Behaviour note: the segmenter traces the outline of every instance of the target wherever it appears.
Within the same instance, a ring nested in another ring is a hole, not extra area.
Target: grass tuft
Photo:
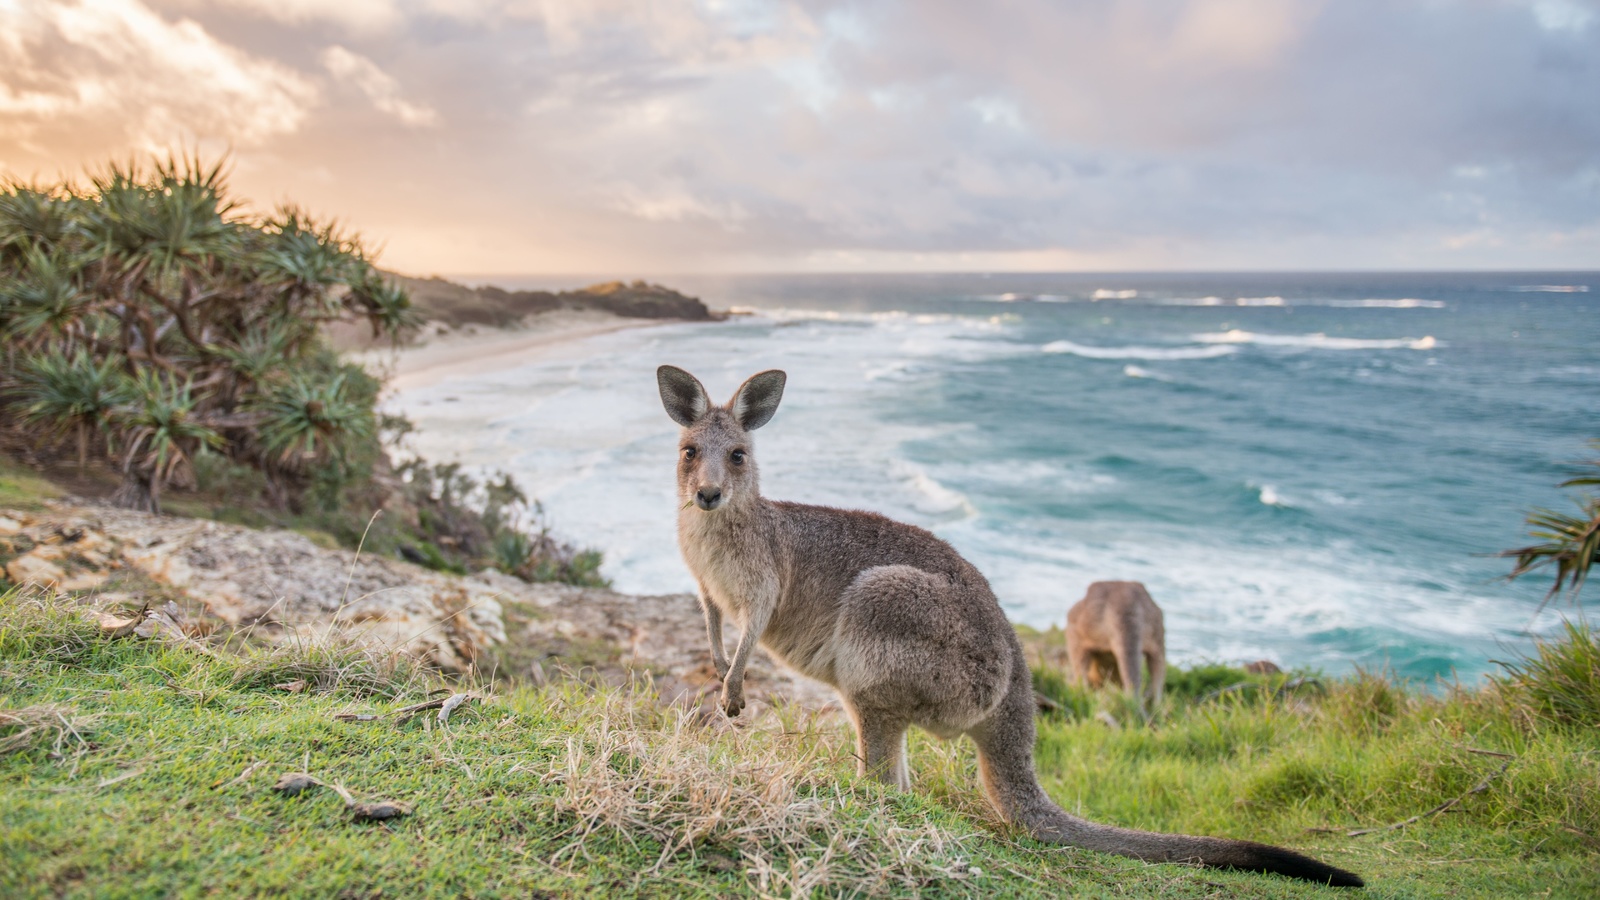
[[[437,679],[437,673],[403,653],[361,645],[334,635],[319,639],[309,638],[281,646],[248,648],[230,665],[233,684],[245,690],[269,690],[284,684],[304,683],[302,689],[317,693],[340,694],[355,698],[375,697],[394,700],[422,693]]]
[[[1498,663],[1506,672],[1492,681],[1498,690],[1510,703],[1540,719],[1560,725],[1600,729],[1600,641],[1589,624],[1566,621],[1564,640],[1536,642],[1536,654],[1515,661]]]
[[[0,709],[0,756],[29,751],[47,742],[51,748],[50,753],[57,757],[64,755],[72,746],[87,747],[88,743],[84,736],[92,730],[97,717],[79,715],[72,708],[57,704],[44,704],[16,709]]]
[[[692,709],[660,709],[654,696],[614,690],[565,709],[581,723],[577,731],[553,737],[553,764],[542,776],[543,783],[556,787],[555,808],[570,820],[570,841],[558,850],[552,862],[576,863],[588,857],[591,837],[603,831],[626,839],[649,838],[660,851],[649,873],[658,874],[678,856],[710,859],[714,865],[734,859],[762,895],[797,896],[912,892],[929,883],[954,884],[971,877],[970,862],[978,838],[923,821],[903,822],[882,787],[840,775],[841,758],[846,750],[837,733],[823,734],[809,717],[798,729],[710,732]]]

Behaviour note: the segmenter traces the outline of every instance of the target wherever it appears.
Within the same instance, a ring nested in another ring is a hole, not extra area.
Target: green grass
[[[31,511],[43,508],[45,501],[62,497],[64,492],[48,480],[11,461],[0,453],[0,509],[7,508]]]
[[[900,794],[854,779],[847,726],[790,709],[740,728],[659,705],[645,688],[612,692],[569,681],[539,690],[517,689],[459,708],[444,727],[429,713],[405,723],[338,721],[338,713],[386,713],[422,699],[440,683],[406,663],[335,645],[212,655],[148,640],[104,638],[63,603],[16,591],[0,596],[0,711],[27,712],[31,730],[0,720],[0,896],[613,897],[648,896],[1317,897],[1334,891],[1273,877],[1160,866],[1038,845],[995,825],[976,785],[971,743],[912,738],[915,793]],[[1592,730],[1528,716],[1497,690],[1430,699],[1366,677],[1308,697],[1235,697],[1176,707],[1149,726],[1113,730],[1092,720],[1042,719],[1038,754],[1046,788],[1067,807],[1116,824],[1222,834],[1285,843],[1367,876],[1374,897],[1594,896],[1600,889],[1600,741]],[[284,798],[270,787],[281,774],[303,770],[362,799],[406,802],[415,813],[386,823],[358,823],[330,789]],[[1305,830],[1389,825],[1463,794],[1508,762],[1504,773],[1445,813],[1405,828],[1356,838]]]

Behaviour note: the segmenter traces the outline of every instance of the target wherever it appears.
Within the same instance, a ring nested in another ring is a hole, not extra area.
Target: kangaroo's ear
[[[685,427],[689,427],[709,410],[711,404],[705,389],[697,379],[685,370],[669,365],[661,365],[657,371],[658,387],[663,404],[668,415],[676,422]]]
[[[768,370],[752,376],[738,389],[730,403],[734,417],[745,431],[752,431],[767,423],[774,415],[781,399],[786,380],[786,373],[781,370]]]

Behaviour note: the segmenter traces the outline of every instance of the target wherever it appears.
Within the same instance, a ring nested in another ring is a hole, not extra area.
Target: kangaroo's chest
[[[720,523],[701,521],[710,517],[696,516],[686,522],[679,522],[680,547],[686,563],[713,603],[725,613],[742,620],[751,604],[776,600],[778,576],[770,544],[752,531],[719,527]]]

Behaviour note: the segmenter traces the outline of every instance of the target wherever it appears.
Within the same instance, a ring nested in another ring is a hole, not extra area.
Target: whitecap
[[[1236,345],[1245,344],[1314,349],[1347,350],[1398,349],[1427,350],[1435,349],[1442,345],[1431,335],[1420,338],[1368,339],[1333,337],[1320,333],[1301,335],[1284,335],[1262,334],[1236,329],[1224,332],[1193,335],[1195,340],[1212,345]]]
[[[1512,287],[1511,290],[1515,292],[1575,293],[1585,293],[1589,291],[1589,285],[1525,285]]]
[[[1265,505],[1279,507],[1286,507],[1289,505],[1282,497],[1272,485],[1262,485],[1259,489],[1258,496],[1261,503]]]
[[[910,505],[918,512],[928,516],[941,517],[968,518],[976,515],[976,509],[964,494],[946,486],[927,474],[922,468],[901,458],[895,458],[890,461],[890,473],[911,490]]]
[[[1149,347],[1135,346],[1113,347],[1097,347],[1082,345],[1066,340],[1057,340],[1040,347],[1042,353],[1067,354],[1094,359],[1123,359],[1178,360],[1214,358],[1234,353],[1236,348],[1225,346],[1195,347]]]
[[[1234,302],[1236,306],[1245,307],[1281,307],[1286,305],[1285,299],[1280,296],[1268,296],[1264,297],[1237,297]]]
[[[1396,299],[1376,298],[1355,300],[1333,300],[1327,301],[1326,305],[1337,308],[1377,308],[1410,309],[1422,308],[1433,309],[1445,308],[1447,304],[1443,301],[1414,298],[1400,298]]]
[[[1136,299],[1139,291],[1131,289],[1118,290],[1114,289],[1096,289],[1091,296],[1094,301],[1105,300],[1117,300]]]

